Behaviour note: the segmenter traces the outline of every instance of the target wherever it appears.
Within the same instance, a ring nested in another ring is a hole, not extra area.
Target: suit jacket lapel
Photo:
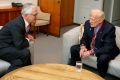
[[[22,26],[21,26],[23,30],[24,33],[26,33],[25,24],[24,20],[22,16],[20,16],[20,21]]]
[[[97,34],[96,39],[96,41],[101,40],[103,33],[104,35],[104,31],[105,29],[103,28],[107,27],[105,25],[105,19],[100,29]]]

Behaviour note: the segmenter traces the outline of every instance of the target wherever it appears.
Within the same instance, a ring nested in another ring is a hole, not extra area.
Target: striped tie
[[[26,34],[29,30],[30,28],[29,24],[26,28]]]
[[[96,33],[94,28],[94,32],[92,38],[91,45],[91,49],[94,49],[95,43]]]

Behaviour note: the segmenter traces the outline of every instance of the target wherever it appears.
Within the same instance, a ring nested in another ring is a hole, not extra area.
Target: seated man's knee
[[[105,55],[107,54],[99,56],[98,61],[99,62],[104,64],[105,63],[110,61],[110,59],[109,55]]]
[[[70,49],[71,53],[72,53],[76,52],[74,53],[79,52],[79,48],[80,50],[79,45],[73,45]]]
[[[75,49],[75,46],[72,46],[70,49],[71,54]]]
[[[29,49],[24,49],[22,52],[22,57],[26,57],[30,56],[30,52]]]

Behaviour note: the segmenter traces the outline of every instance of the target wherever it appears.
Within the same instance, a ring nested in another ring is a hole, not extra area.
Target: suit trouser
[[[97,58],[97,67],[98,73],[99,73],[101,77],[105,77],[105,76],[107,72],[110,60],[114,59],[114,57],[108,54],[103,54],[98,57]]]
[[[72,46],[70,50],[71,54],[71,58],[69,62],[70,65],[75,66],[76,65],[76,61],[82,60],[81,59],[79,53],[80,49],[80,45],[75,45],[73,46]]]
[[[0,59],[4,60],[10,63],[11,64],[9,68],[8,67],[8,71],[5,72],[9,72],[19,67],[26,66],[26,65],[30,65],[31,63],[30,57],[30,53],[29,49],[25,48],[20,50],[14,47],[9,47],[1,49],[0,50]]]
[[[100,55],[97,59],[97,66],[98,74],[99,72],[100,76],[105,77],[105,76],[107,72],[108,66],[110,64],[108,64],[111,59],[113,59],[113,57],[107,54],[102,54],[104,55]],[[81,60],[80,57],[79,53],[80,49],[80,45],[75,45],[73,46],[72,46],[70,50],[71,52],[71,59],[69,64],[75,66],[77,60]]]

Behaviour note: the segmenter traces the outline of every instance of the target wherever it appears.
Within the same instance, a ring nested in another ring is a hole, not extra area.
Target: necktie
[[[90,45],[91,49],[94,49],[95,45],[95,39],[97,35],[97,33],[100,29],[102,26],[104,22],[104,20],[102,23],[95,28],[94,29],[94,30],[91,43]]]
[[[91,45],[91,49],[94,49],[95,41],[96,36],[96,32],[94,28],[94,32],[92,38]]]
[[[26,28],[26,34],[29,30],[30,28],[29,24]]]
[[[91,45],[91,49],[94,49],[95,43],[95,39],[97,35],[97,33],[101,27],[103,25],[99,25],[101,26],[96,26],[98,27],[94,28],[94,32],[92,38]]]

